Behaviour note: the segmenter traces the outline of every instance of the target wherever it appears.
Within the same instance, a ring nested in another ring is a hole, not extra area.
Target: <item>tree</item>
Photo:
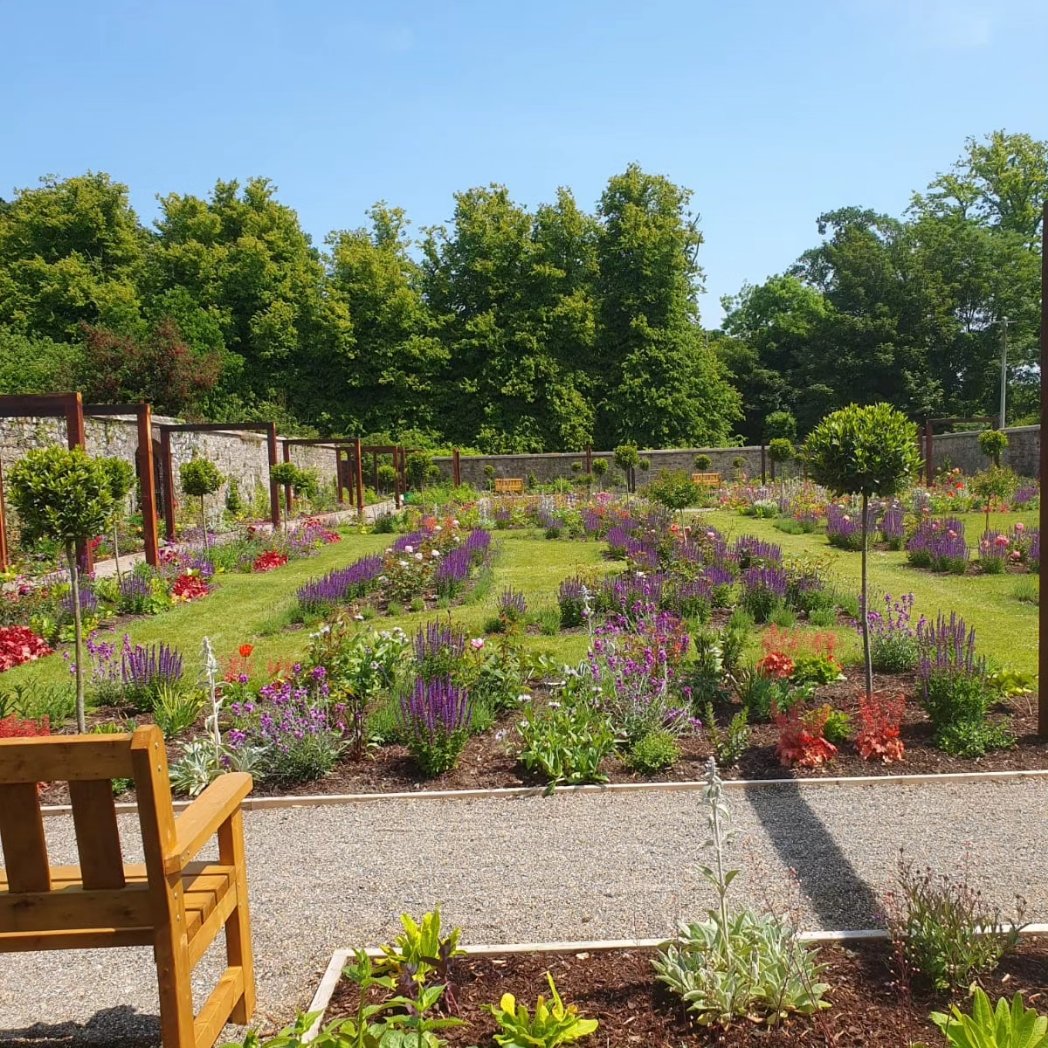
[[[433,466],[431,457],[427,452],[417,451],[408,456],[405,463],[405,474],[409,484],[417,491],[422,491]]]
[[[662,470],[645,488],[646,496],[671,510],[679,513],[682,527],[685,523],[684,509],[699,502],[700,489],[684,470]]]
[[[890,405],[882,403],[862,407],[853,404],[828,416],[809,434],[805,444],[805,456],[813,478],[837,494],[861,495],[862,546],[861,561],[861,621],[867,697],[872,694],[872,666],[869,632],[868,575],[868,504],[871,496],[892,496],[920,467],[920,458],[917,448],[917,427]]]
[[[712,457],[704,453],[695,456],[693,463],[695,470],[699,472],[705,472],[711,469],[712,463]]]
[[[196,416],[205,397],[217,386],[221,371],[221,358],[217,352],[196,353],[190,348],[174,321],[164,317],[143,338],[121,334],[99,327],[85,327],[84,361],[80,385],[87,400],[103,403],[149,402],[156,411],[177,416]]]
[[[10,498],[19,515],[22,533],[29,542],[49,537],[63,545],[70,577],[74,624],[77,729],[83,734],[86,730],[83,667],[83,638],[77,547],[104,531],[111,517],[113,502],[110,474],[102,461],[92,459],[80,448],[68,450],[58,445],[30,452],[11,469],[8,477]]]
[[[136,478],[134,469],[127,460],[111,457],[99,460],[107,474],[110,492],[113,502],[113,510],[111,518],[115,565],[118,582],[122,579],[119,555],[119,526],[124,516],[127,497],[134,486]]]
[[[78,377],[82,372],[82,346],[54,341],[48,338],[23,335],[11,330],[0,329],[0,394],[41,394],[78,388]]]
[[[768,443],[768,455],[772,464],[772,480],[776,479],[776,464],[784,464],[794,457],[794,447],[791,441],[784,437],[775,437]]]
[[[101,325],[129,333],[142,319],[139,284],[149,239],[129,204],[127,187],[113,181],[107,174],[90,172],[69,179],[43,178],[39,187],[19,190],[13,200],[0,209],[0,322],[28,335],[63,341],[75,338],[82,323]]]
[[[981,451],[991,460],[994,467],[1000,467],[1002,454],[1009,444],[1007,434],[1000,430],[983,430],[979,433],[978,440]]]
[[[608,471],[609,465],[606,459],[599,458],[592,460],[592,472],[597,480],[598,491],[602,490],[603,480],[605,475]]]
[[[797,421],[791,411],[779,410],[769,414],[766,418],[764,430],[766,439],[772,441],[777,438],[784,439],[790,442],[795,441],[797,437]]]
[[[202,539],[205,552],[208,547],[208,538],[205,505],[206,496],[216,493],[221,488],[224,478],[214,463],[206,458],[199,457],[182,464],[180,468],[180,484],[186,495],[199,498],[202,530]]]
[[[697,294],[703,274],[696,260],[702,237],[695,218],[687,210],[691,194],[663,177],[646,174],[635,164],[610,179],[597,208],[601,227],[597,245],[598,344],[601,352],[601,381],[597,425],[597,443],[608,447],[628,437],[654,447],[726,444],[740,411],[740,398],[727,382],[723,367],[698,326]]]
[[[614,449],[613,456],[615,464],[625,475],[627,504],[629,504],[629,496],[635,485],[635,470],[639,463],[640,459],[638,448],[633,444],[621,444]]]

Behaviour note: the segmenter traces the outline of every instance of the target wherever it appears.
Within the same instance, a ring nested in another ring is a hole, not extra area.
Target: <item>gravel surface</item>
[[[463,926],[467,943],[664,936],[671,933],[677,919],[701,917],[711,897],[696,870],[707,834],[700,794],[693,792],[508,798],[466,801],[414,801],[248,812],[246,823],[259,995],[257,1023],[268,1029],[308,1003],[331,953],[339,947],[383,941],[394,935],[400,911],[419,913],[440,902],[448,922]],[[1028,898],[1027,919],[1048,920],[1048,880],[1043,876],[1048,779],[1018,782],[847,787],[760,786],[728,790],[739,833],[733,864],[745,868],[734,889],[735,899],[795,912],[804,928],[855,928],[874,923],[880,893],[893,877],[898,848],[944,872],[968,866],[992,900],[1011,912],[1016,892]],[[155,978],[149,949],[0,956],[0,1045],[106,1045],[112,1048],[151,1048],[158,1043]],[[71,824],[64,817],[47,820],[53,861],[75,861]],[[199,970],[198,999],[223,959],[209,956]],[[132,862],[134,817],[120,818]]]

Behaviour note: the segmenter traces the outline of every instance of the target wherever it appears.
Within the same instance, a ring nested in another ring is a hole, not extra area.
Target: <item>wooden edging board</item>
[[[463,947],[466,956],[501,956],[528,953],[562,953],[603,952],[634,949],[654,949],[666,942],[666,938],[540,943],[483,944]],[[354,950],[340,949],[333,953],[307,1011],[319,1013],[313,1025],[302,1038],[303,1044],[312,1041],[320,1031],[329,1005],[344,968]],[[801,941],[816,943],[848,942],[887,939],[887,932],[883,929],[852,929],[843,930],[799,932],[798,937]],[[1025,925],[1019,932],[1024,935],[1048,935],[1048,922]],[[372,947],[365,951],[372,959],[382,955],[380,948]]]
[[[328,806],[410,800],[446,801],[541,797],[547,794],[547,787],[520,786],[504,788],[361,793],[353,794],[262,796],[248,796],[241,805],[245,811]],[[1005,782],[1048,777],[1048,769],[1028,770],[895,775],[847,776],[820,778],[790,778],[747,780],[723,780],[726,789],[752,789],[762,787],[795,787],[925,785],[1000,781]],[[706,787],[702,780],[690,781],[627,783],[557,787],[556,794],[604,795],[622,793],[663,793],[701,791]],[[41,806],[45,816],[70,814],[70,805]],[[116,804],[117,813],[135,813],[138,807],[133,801]],[[174,806],[177,811],[189,806],[191,801],[176,801]]]

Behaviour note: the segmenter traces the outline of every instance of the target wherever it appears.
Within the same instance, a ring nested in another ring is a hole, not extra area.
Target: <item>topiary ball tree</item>
[[[63,545],[70,576],[74,622],[76,698],[76,712],[78,731],[86,732],[82,649],[83,645],[79,571],[77,547],[105,530],[113,513],[113,496],[109,470],[101,460],[92,459],[80,448],[71,450],[55,446],[30,452],[11,469],[9,476],[9,496],[19,515],[22,533],[30,543],[45,537],[59,542]]]
[[[393,465],[387,463],[379,464],[376,476],[376,482],[380,491],[388,493],[394,491],[397,479],[397,472]]]
[[[624,473],[626,480],[626,486],[627,506],[629,503],[629,495],[635,484],[635,470],[640,461],[638,448],[633,444],[626,443],[618,446],[614,449],[613,455],[616,466]]]
[[[119,554],[119,527],[124,515],[127,497],[132,489],[136,479],[134,470],[130,463],[122,459],[113,457],[98,460],[106,470],[109,480],[110,491],[113,499],[113,509],[111,521],[116,573],[119,582],[122,578]]]
[[[664,470],[651,481],[644,490],[645,495],[652,500],[679,514],[682,528],[687,525],[683,510],[699,502],[700,488],[684,470]]]
[[[1001,468],[1001,456],[1003,452],[1009,445],[1008,437],[1002,430],[991,430],[980,431],[978,438],[980,448],[985,455],[990,458],[994,467]]]
[[[872,665],[870,647],[868,609],[868,505],[871,496],[893,496],[920,468],[920,458],[917,446],[917,427],[895,408],[885,402],[866,406],[851,405],[827,416],[809,435],[805,443],[805,455],[812,478],[837,494],[857,495],[861,497],[862,548],[861,557],[861,624],[864,658],[866,693],[872,695]]]
[[[208,546],[205,505],[206,496],[216,493],[221,487],[224,479],[214,462],[200,456],[180,466],[180,484],[186,495],[199,498],[204,549],[207,550]]]
[[[768,414],[765,420],[764,432],[765,438],[769,443],[777,439],[785,439],[792,442],[796,440],[797,434],[797,422],[795,417],[791,412],[784,410],[778,410]]]
[[[604,477],[608,470],[609,464],[606,459],[593,459],[591,468],[593,474],[597,480],[598,490],[602,490],[603,481]]]
[[[707,454],[700,454],[695,456],[693,463],[694,467],[697,472],[704,472],[709,471],[712,465],[712,458]]]
[[[794,457],[795,451],[791,440],[785,437],[777,437],[772,439],[768,445],[768,455],[772,464],[772,481],[776,475],[776,466],[787,462]]]
[[[407,457],[405,468],[407,480],[414,489],[418,491],[423,490],[427,479],[430,474],[430,468],[432,464],[430,454],[420,451],[413,453]]]

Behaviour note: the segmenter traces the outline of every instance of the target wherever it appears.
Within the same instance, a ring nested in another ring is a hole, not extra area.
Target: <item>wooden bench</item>
[[[254,1010],[255,994],[247,890],[241,802],[253,787],[250,774],[234,773],[221,776],[176,818],[173,811],[164,740],[156,726],[143,726],[130,735],[49,737],[0,741],[0,834],[4,863],[0,871],[0,955],[7,952],[152,945],[156,960],[163,1048],[212,1048],[227,1021],[245,1024]],[[80,866],[50,866],[37,783],[68,781]],[[115,777],[134,780],[145,864],[124,864],[112,787]],[[221,930],[225,929],[227,968],[198,1015],[194,1016],[190,976],[202,956]],[[205,844],[218,835],[218,861],[194,861]]]
[[[500,477],[495,479],[495,487],[494,489],[496,494],[524,494],[525,484],[524,478],[504,478]]]
[[[693,483],[699,486],[706,487],[718,487],[721,483],[721,474],[718,472],[699,472],[691,474],[691,478]]]

